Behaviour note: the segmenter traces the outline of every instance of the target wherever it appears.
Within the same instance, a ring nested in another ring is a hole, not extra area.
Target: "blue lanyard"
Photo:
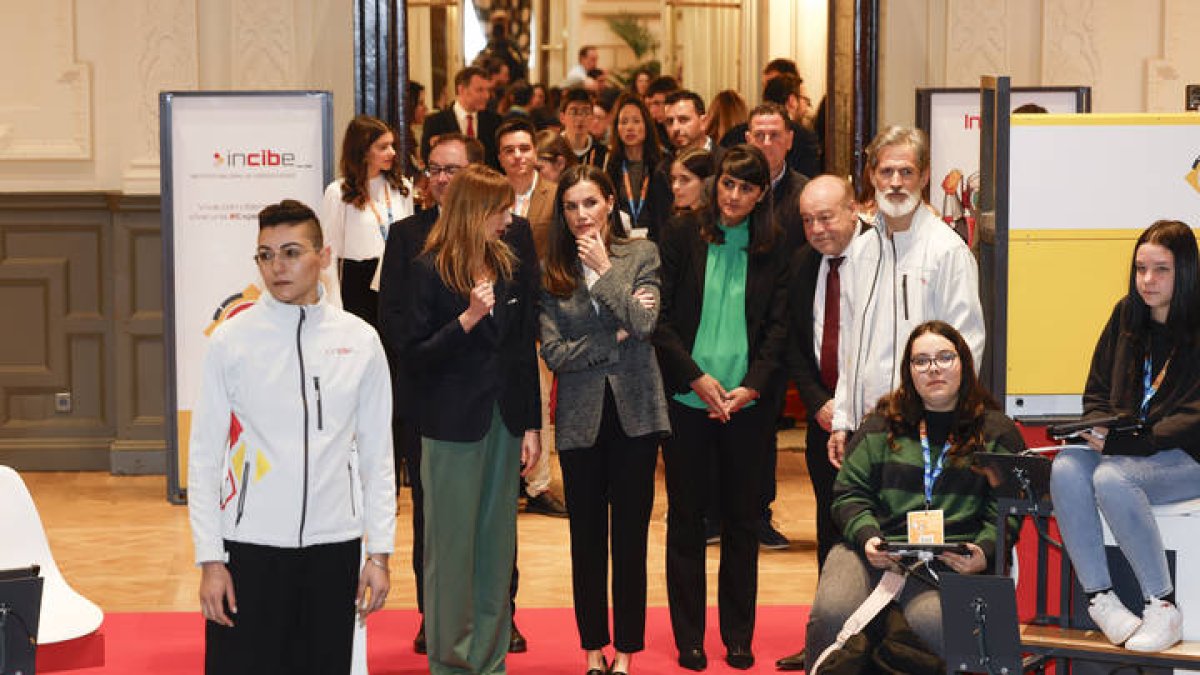
[[[931,451],[927,433],[926,423],[922,420],[919,426],[920,443],[923,451],[924,469],[924,490],[926,510],[930,509],[932,505],[932,490],[933,486],[943,472],[947,451],[950,445],[948,439],[944,443],[936,465],[931,462]]]
[[[625,189],[627,194],[627,200],[629,204],[631,212],[631,228],[637,227],[640,214],[644,208],[646,199],[649,177],[648,173],[643,175],[640,198],[635,200],[633,194],[626,162],[622,161],[622,169]]]
[[[1140,409],[1140,414],[1144,419],[1147,414],[1150,401],[1157,392],[1161,385],[1170,362],[1170,356],[1167,360],[1162,369],[1156,377],[1152,375],[1152,362],[1151,358],[1148,354],[1144,360],[1144,366],[1143,371],[1144,375],[1143,380],[1144,393]]]

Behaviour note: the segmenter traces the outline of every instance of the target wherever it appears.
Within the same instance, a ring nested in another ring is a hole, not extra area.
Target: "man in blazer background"
[[[786,376],[794,379],[807,412],[806,463],[816,500],[817,546],[819,569],[840,535],[831,518],[832,490],[837,471],[829,461],[827,447],[832,422],[834,389],[837,373],[837,345],[825,345],[825,319],[834,317],[826,305],[826,297],[838,298],[840,312],[840,295],[835,287],[828,297],[830,268],[839,267],[844,254],[854,237],[865,229],[857,219],[852,187],[846,180],[838,176],[822,175],[807,183],[799,196],[798,207],[808,243],[794,253],[791,266],[793,274],[789,289],[789,341],[786,358]],[[803,670],[805,666],[803,650],[796,654],[779,659],[776,664],[779,670]],[[826,363],[821,355],[832,356],[832,363]],[[836,334],[840,326],[829,329]]]
[[[434,138],[447,133],[460,133],[468,137],[477,139],[483,144],[486,164],[499,169],[495,139],[495,132],[500,123],[500,116],[486,108],[490,93],[490,80],[486,71],[479,67],[469,66],[456,73],[455,80],[455,102],[449,107],[429,116],[424,123],[421,141],[421,156],[428,158]]]

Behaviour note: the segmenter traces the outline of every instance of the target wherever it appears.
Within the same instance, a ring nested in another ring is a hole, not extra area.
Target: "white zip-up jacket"
[[[365,535],[368,553],[391,553],[394,547],[395,495],[391,427],[391,383],[385,355],[376,332],[363,320],[320,300],[314,305],[281,304],[266,292],[256,304],[222,325],[213,333],[204,363],[202,391],[192,417],[189,452],[188,501],[197,563],[227,560],[222,540],[289,548],[347,541]]]
[[[977,372],[982,358],[985,341],[985,330],[978,288],[978,270],[974,257],[959,235],[921,203],[908,230],[888,236],[882,214],[877,215],[872,230],[856,237],[848,248],[841,276],[842,324],[839,336],[839,376],[834,399],[833,430],[855,430],[881,398],[899,386],[904,346],[913,328],[924,322],[937,319],[949,323],[959,331],[971,349]]]

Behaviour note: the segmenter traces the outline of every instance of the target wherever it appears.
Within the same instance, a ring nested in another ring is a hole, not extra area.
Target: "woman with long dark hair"
[[[702,671],[708,663],[704,648],[706,599],[704,509],[713,457],[720,467],[721,563],[718,592],[721,636],[727,650],[726,661],[738,670],[753,666],[752,642],[756,608],[758,542],[754,531],[761,514],[761,475],[767,447],[767,434],[775,432],[770,405],[757,401],[779,368],[785,335],[787,261],[783,255],[782,234],[771,215],[770,171],[760,150],[743,144],[728,150],[720,163],[709,205],[697,224],[689,220],[674,221],[659,242],[663,266],[662,307],[654,341],[669,398],[668,409],[673,435],[663,446],[668,497],[667,580],[671,619],[681,667]]]
[[[663,154],[651,116],[641,98],[625,92],[616,103],[605,170],[616,189],[617,207],[628,219],[630,234],[656,240],[662,225],[670,214],[671,193],[667,177],[658,170]]]
[[[341,177],[326,188],[320,216],[326,241],[331,249],[334,265],[329,296],[333,301],[378,328],[378,293],[372,286],[391,225],[413,214],[412,185],[403,175],[402,162],[396,160],[395,132],[379,118],[358,114],[348,125],[343,138],[340,165]]]
[[[611,520],[611,541],[614,654],[611,673],[629,673],[632,655],[644,648],[647,534],[653,502],[658,440],[670,430],[661,379],[650,340],[658,315],[659,255],[654,244],[619,236],[614,188],[604,173],[596,167],[581,165],[568,169],[560,179],[544,265],[541,319],[541,352],[549,368],[558,376],[558,407],[570,414],[559,416],[555,430],[570,521],[572,575],[576,620],[590,675],[604,675],[606,666],[602,649],[611,642],[608,624],[608,571]]]
[[[909,336],[903,351],[900,387],[882,399],[853,436],[834,486],[833,518],[844,539],[834,546],[824,564],[807,626],[806,651],[809,672],[855,610],[868,597],[886,570],[896,569],[896,561],[885,545],[910,542],[910,522],[948,543],[964,543],[968,553],[941,553],[933,567],[962,574],[978,574],[990,569],[997,548],[1012,543],[996,541],[996,504],[986,477],[972,469],[974,452],[1019,452],[1026,447],[1014,423],[999,411],[997,404],[979,382],[970,348],[957,330],[943,321],[931,321],[918,325]],[[943,654],[940,596],[933,586],[910,581],[895,599],[910,626],[931,651]]]
[[[502,174],[480,164],[464,168],[450,184],[439,216],[410,272],[403,355],[413,374],[422,447],[421,480],[424,491],[425,542],[424,581],[426,639],[431,672],[502,673],[510,639],[512,612],[509,591],[515,552],[518,477],[535,464],[540,454],[540,402],[536,356],[537,261],[530,242],[517,251],[500,238],[512,222],[513,190]]]
[[[1178,220],[1159,220],[1146,229],[1135,243],[1126,296],[1117,303],[1096,345],[1083,397],[1084,419],[1122,416],[1142,423],[1137,432],[1119,432],[1101,423],[1082,435],[1089,447],[1067,446],[1055,459],[1050,483],[1056,518],[1078,578],[1089,599],[1089,614],[1110,641],[1134,651],[1158,652],[1181,640],[1181,615],[1176,605],[1165,550],[1151,506],[1200,497],[1200,302],[1197,242],[1191,228]],[[1101,514],[1136,575],[1145,604],[1140,618],[1126,608],[1113,591],[1102,535]]]
[[[714,164],[712,154],[707,150],[700,148],[691,148],[680,153],[671,163],[669,179],[673,197],[673,209],[676,214],[703,210],[707,203],[707,198],[704,189],[705,181],[714,173]]]

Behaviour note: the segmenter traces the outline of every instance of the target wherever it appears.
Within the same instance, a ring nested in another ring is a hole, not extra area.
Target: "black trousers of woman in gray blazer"
[[[572,571],[576,618],[584,650],[597,650],[609,644],[607,589],[610,508],[613,581],[614,645],[619,652],[634,653],[644,648],[647,535],[653,500],[658,439],[670,431],[662,383],[650,337],[656,324],[660,281],[658,252],[652,243],[638,240],[611,244],[611,268],[588,289],[581,273],[573,295],[562,299],[543,290],[541,320],[542,357],[558,377],[556,435],[570,520]],[[632,294],[642,288],[654,294],[654,307],[648,310]],[[618,341],[621,328],[629,335]]]

